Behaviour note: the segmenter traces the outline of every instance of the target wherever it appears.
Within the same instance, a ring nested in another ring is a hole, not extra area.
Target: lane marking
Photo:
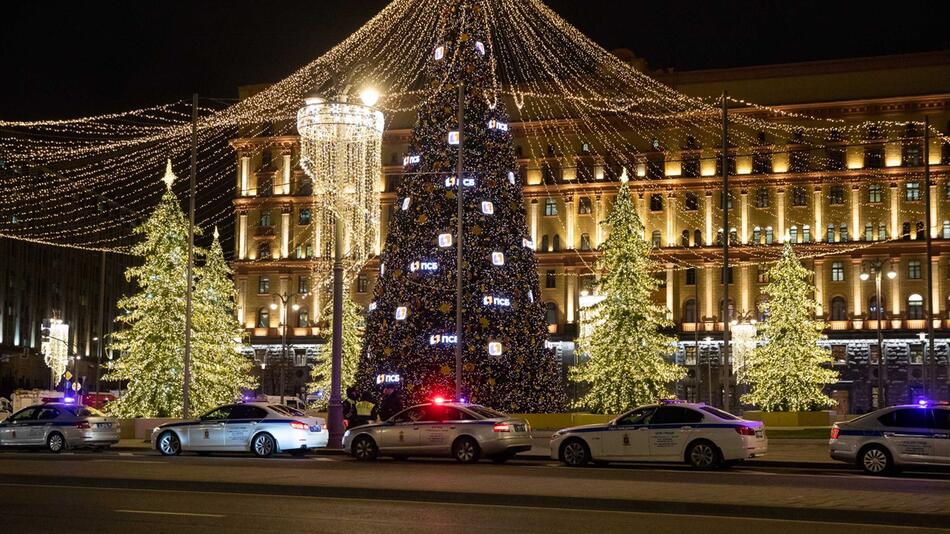
[[[166,462],[159,461],[141,460],[135,460],[113,459],[95,459],[90,462],[99,463],[112,463],[135,464],[165,464]]]
[[[182,516],[195,517],[203,517],[222,518],[226,515],[218,514],[195,513],[181,512],[153,511],[143,510],[125,510],[119,509],[114,511],[118,513],[143,514],[154,515]]]
[[[134,456],[135,454],[131,452],[119,452],[118,455],[121,456]]]

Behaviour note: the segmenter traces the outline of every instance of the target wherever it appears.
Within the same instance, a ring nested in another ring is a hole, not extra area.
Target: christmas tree
[[[441,33],[434,36],[426,97],[418,112],[405,167],[406,174],[381,258],[380,276],[368,317],[366,343],[358,380],[364,388],[372,387],[377,373],[400,374],[408,402],[429,400],[435,394],[453,396],[455,385],[456,303],[457,191],[463,190],[463,266],[462,391],[467,400],[514,412],[558,410],[562,405],[563,387],[553,352],[545,348],[546,328],[534,254],[526,223],[520,180],[516,176],[516,161],[504,107],[493,92],[496,84],[492,77],[493,52],[487,29],[484,0],[459,0],[445,3]],[[459,153],[458,98],[460,85],[464,95],[464,173],[456,177],[456,164]]]
[[[589,358],[571,370],[570,377],[573,381],[587,383],[591,390],[576,403],[599,413],[618,413],[635,406],[673,396],[671,385],[683,376],[682,368],[667,361],[674,349],[676,339],[660,331],[674,326],[665,307],[655,304],[653,296],[659,285],[652,273],[659,267],[650,256],[652,246],[644,238],[644,227],[635,209],[625,181],[621,186],[611,211],[603,222],[609,229],[609,236],[600,248],[602,253],[598,268],[603,273],[598,283],[598,290],[603,299],[590,310],[595,324],[589,335],[579,340],[578,350]]]
[[[251,390],[257,388],[251,372],[253,364],[240,350],[245,333],[234,314],[236,293],[229,266],[225,260],[218,233],[215,228],[212,243],[205,258],[204,265],[197,269],[197,282],[195,287],[193,320],[194,330],[191,369],[192,376],[190,402],[194,413],[203,413],[220,404],[230,402],[241,395],[242,389]]]
[[[139,289],[137,293],[120,299],[117,306],[123,311],[116,319],[126,326],[113,334],[111,348],[120,352],[120,357],[111,364],[106,380],[127,383],[126,391],[109,407],[112,414],[121,417],[178,417],[182,416],[185,305],[188,235],[188,225],[172,187],[175,178],[169,161],[163,180],[167,188],[155,210],[145,222],[132,231],[144,237],[133,246],[131,253],[143,259],[142,264],[126,269],[126,278],[135,283]]]
[[[824,385],[837,381],[838,373],[828,367],[833,363],[830,351],[819,346],[817,342],[823,338],[824,322],[815,319],[813,313],[817,306],[811,272],[802,265],[795,253],[790,241],[786,240],[782,258],[769,272],[770,281],[764,290],[768,298],[766,305],[767,318],[758,331],[758,345],[751,353],[743,366],[737,370],[738,382],[750,386],[750,392],[742,396],[742,402],[757,406],[765,411],[811,411],[831,406],[835,402],[822,392]]]
[[[343,306],[343,342],[341,376],[341,390],[344,395],[347,388],[355,385],[356,381],[357,368],[363,346],[363,339],[365,328],[365,311],[351,299],[349,294],[344,293]],[[331,387],[331,346],[328,342],[323,347],[317,364],[312,368],[310,377],[312,381],[309,385],[310,390],[320,392],[321,395],[315,407],[325,409],[328,404]],[[333,313],[332,298],[324,308],[324,316],[328,318],[327,325],[331,326],[334,320]],[[330,328],[325,329],[329,332]]]

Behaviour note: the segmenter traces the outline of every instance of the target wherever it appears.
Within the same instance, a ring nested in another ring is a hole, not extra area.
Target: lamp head
[[[891,270],[887,272],[887,277],[892,280],[896,278],[897,276],[897,272],[893,270]]]
[[[295,311],[298,311],[300,309],[300,305],[295,303],[295,304],[292,305],[292,309]]]
[[[375,106],[378,102],[380,98],[379,92],[375,89],[371,87],[367,87],[362,90],[359,95],[361,100],[363,104],[369,107]]]
[[[862,272],[859,276],[862,281],[866,281],[869,280],[870,276],[867,272]]]
[[[272,310],[276,310],[278,306],[277,305],[276,303],[271,303],[270,305],[270,309]]]

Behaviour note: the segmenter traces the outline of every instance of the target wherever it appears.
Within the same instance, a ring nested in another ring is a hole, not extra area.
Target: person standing
[[[371,420],[375,419],[376,411],[376,405],[372,401],[372,397],[369,392],[365,392],[360,396],[360,401],[356,403],[356,415],[352,424],[354,427],[368,424]]]
[[[379,413],[379,418],[383,421],[387,420],[401,411],[403,408],[399,392],[391,385],[387,385],[383,390],[382,398],[380,402]]]
[[[356,407],[358,400],[358,396],[354,387],[348,387],[346,390],[346,397],[342,404],[343,406],[343,410],[344,424],[345,428],[349,428],[354,425],[354,421],[356,416]]]

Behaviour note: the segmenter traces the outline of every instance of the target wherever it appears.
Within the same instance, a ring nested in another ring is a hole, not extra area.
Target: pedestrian
[[[360,401],[356,403],[356,414],[352,426],[359,426],[367,424],[376,417],[376,405],[372,401],[372,397],[369,392],[363,392],[360,398]]]
[[[356,415],[356,407],[358,400],[358,395],[354,387],[348,387],[346,390],[346,397],[342,404],[343,406],[343,416],[345,429],[354,426],[354,422]]]
[[[379,409],[379,416],[380,420],[384,421],[389,419],[393,416],[400,412],[403,408],[400,396],[398,390],[392,385],[388,385],[384,387]]]

